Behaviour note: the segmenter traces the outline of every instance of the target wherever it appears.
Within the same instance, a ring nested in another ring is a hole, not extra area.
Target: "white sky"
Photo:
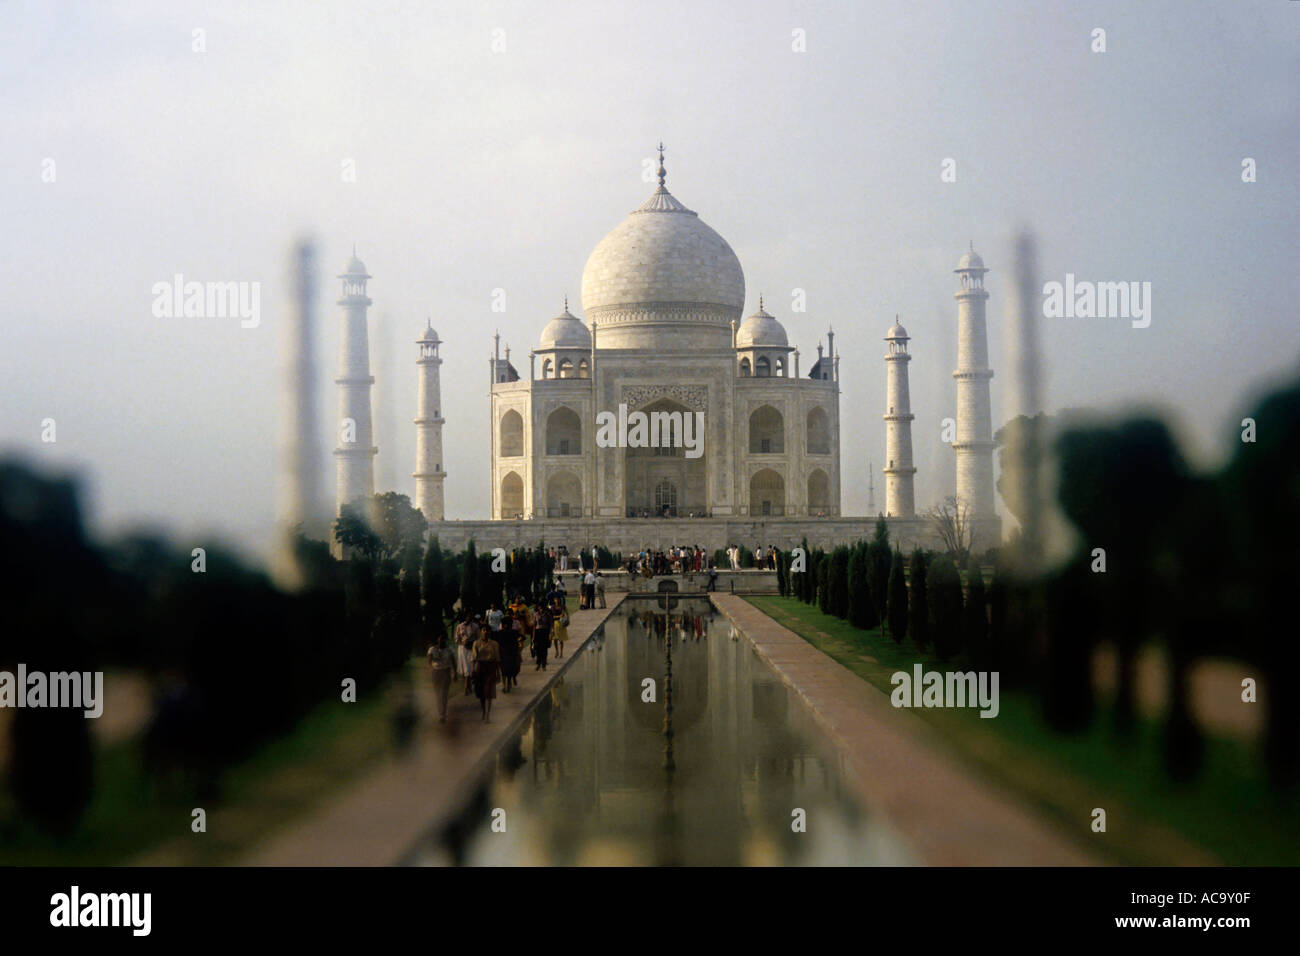
[[[498,326],[520,365],[566,293],[576,306],[585,259],[596,242],[649,194],[641,164],[664,139],[671,191],[730,241],[746,271],[748,315],[761,292],[809,364],[829,324],[841,355],[844,513],[866,513],[866,460],[882,464],[885,332],[897,312],[911,334],[918,507],[952,491],[952,451],[939,442],[939,420],[954,412],[955,263],[971,238],[989,266],[994,425],[1009,411],[1002,332],[1013,227],[1026,222],[1038,233],[1040,278],[1151,281],[1154,321],[1143,331],[1120,319],[1044,320],[1048,407],[1153,405],[1172,412],[1202,461],[1227,454],[1243,409],[1268,381],[1297,368],[1300,2],[1168,3],[780,3],[256,3],[4,4],[0,48],[0,253],[7,281],[0,445],[57,469],[77,468],[87,476],[93,524],[107,531],[151,519],[183,536],[216,534],[253,553],[264,553],[274,512],[281,348],[290,243],[303,231],[318,238],[321,257],[321,440],[332,447],[338,324],[335,280],[355,241],[390,339],[372,332],[373,372],[397,407],[376,409],[380,476],[413,493],[415,339],[430,316],[442,337],[448,516],[488,516],[486,357]],[[262,326],[243,330],[236,319],[155,319],[150,286],[179,272],[192,279],[261,281]],[[790,314],[790,289],[807,290],[808,313]],[[57,444],[40,443],[40,421],[57,420]],[[1089,51],[1092,28],[1107,29],[1107,53]],[[1256,159],[1259,182],[1241,183],[1241,159]],[[939,182],[944,157],[957,160],[957,184]],[[495,287],[507,289],[507,313],[489,311]],[[358,183],[341,182],[342,159],[356,159]],[[807,53],[791,52],[793,29],[806,30]],[[206,29],[206,53],[190,50],[194,28]],[[56,160],[57,182],[40,181],[44,159]],[[493,30],[504,30],[506,52],[492,53]]]

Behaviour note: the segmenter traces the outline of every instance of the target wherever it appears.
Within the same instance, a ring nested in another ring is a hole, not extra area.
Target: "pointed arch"
[[[824,407],[817,406],[808,411],[806,421],[806,450],[807,454],[826,455],[831,454],[831,433],[829,416]]]
[[[751,414],[749,420],[749,453],[754,454],[784,454],[784,423],[782,413],[771,405],[763,405]]]
[[[522,477],[516,472],[510,471],[502,479],[500,493],[500,511],[499,518],[507,520],[522,517],[524,509],[524,487]]]
[[[577,413],[566,406],[561,406],[550,413],[547,419],[546,430],[546,455],[581,455],[582,431],[581,420]]]
[[[511,409],[501,416],[499,426],[498,457],[521,457],[524,453],[524,427],[523,418],[517,410]]]

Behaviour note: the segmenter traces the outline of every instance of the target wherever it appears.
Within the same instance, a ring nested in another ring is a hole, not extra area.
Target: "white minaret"
[[[444,483],[445,472],[442,468],[442,427],[444,420],[440,412],[440,367],[442,361],[438,354],[440,341],[430,322],[426,330],[416,342],[419,348],[417,416],[414,421],[417,427],[415,486],[415,505],[429,522],[444,521]]]
[[[910,517],[915,515],[914,478],[916,470],[913,464],[911,426],[914,416],[910,410],[908,367],[911,357],[908,350],[909,335],[897,320],[887,334],[888,351],[885,357],[887,368],[887,412],[885,416],[887,444],[886,454],[887,466],[883,470],[886,480],[886,516]]]
[[[293,252],[291,281],[294,291],[293,303],[286,317],[283,424],[279,516],[272,571],[278,584],[287,589],[296,589],[304,583],[295,547],[295,536],[300,531],[310,537],[320,536],[324,529],[320,526],[329,516],[328,505],[322,501],[323,444],[320,439],[320,419],[317,413],[315,338],[317,334],[315,313],[316,295],[315,249],[312,242],[304,239],[297,241]]]
[[[338,446],[334,452],[337,463],[337,496],[336,511],[359,498],[370,498],[374,493],[373,461],[378,450],[373,443],[371,392],[374,381],[369,365],[367,310],[373,301],[366,295],[366,283],[369,278],[364,265],[356,256],[355,250],[345,272],[338,277],[342,280],[342,295],[337,303],[342,307],[339,374],[335,381],[339,388],[339,417]]]
[[[988,270],[972,245],[969,252],[963,255],[955,272],[960,277],[961,289],[954,294],[958,304],[958,368],[952,373],[957,382],[956,436],[952,445],[956,458],[956,493],[959,503],[969,508],[971,517],[990,517],[994,515],[993,450],[989,380],[994,376],[989,367],[985,307],[988,295],[983,286],[983,277]]]

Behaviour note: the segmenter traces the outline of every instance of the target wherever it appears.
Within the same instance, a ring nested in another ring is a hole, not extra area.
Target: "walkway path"
[[[421,728],[409,749],[386,760],[375,771],[333,798],[311,815],[290,826],[242,861],[241,865],[299,866],[381,866],[397,864],[425,834],[450,819],[468,796],[504,741],[523,724],[533,703],[547,691],[619,601],[611,599],[609,609],[573,612],[563,659],[552,659],[546,672],[535,671],[532,660],[525,654],[517,688],[507,695],[498,690],[490,724],[482,723],[478,698],[458,692],[455,680],[446,725],[437,723],[433,710],[432,686],[424,669],[416,691]],[[221,824],[219,811],[208,821],[209,832]],[[143,859],[141,863],[159,863],[165,860]]]
[[[846,781],[868,810],[879,814],[910,845],[924,865],[1093,865],[1100,862],[1041,820],[1017,798],[971,772],[945,753],[942,738],[919,718],[895,709],[885,695],[738,596],[713,594],[714,604],[744,632],[759,653],[803,700],[843,753]],[[1088,808],[1081,808],[1080,827],[1088,826]]]

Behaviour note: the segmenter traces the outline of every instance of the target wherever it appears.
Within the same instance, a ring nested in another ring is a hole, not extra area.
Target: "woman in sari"
[[[447,706],[450,683],[456,671],[456,653],[448,646],[445,633],[439,633],[427,652],[433,686],[435,710],[438,714],[440,723],[446,721]]]
[[[556,657],[562,659],[564,644],[567,639],[567,628],[569,621],[569,617],[560,599],[556,598],[552,605],[552,616],[553,620],[552,631],[552,642],[556,648]]]
[[[457,657],[457,670],[465,677],[465,695],[471,694],[473,688],[472,680],[474,667],[472,647],[476,634],[475,628],[470,620],[470,616],[467,611],[462,616],[455,629],[454,634]]]
[[[521,649],[517,634],[514,629],[513,615],[510,619],[503,620],[501,630],[497,632],[500,654],[503,691],[508,692],[517,685],[517,678],[521,668]]]
[[[485,625],[481,630],[472,647],[475,665],[474,682],[476,693],[480,700],[483,714],[483,722],[489,723],[491,703],[496,695],[496,686],[499,677],[501,658],[500,647],[497,641],[493,639],[491,630]]]

